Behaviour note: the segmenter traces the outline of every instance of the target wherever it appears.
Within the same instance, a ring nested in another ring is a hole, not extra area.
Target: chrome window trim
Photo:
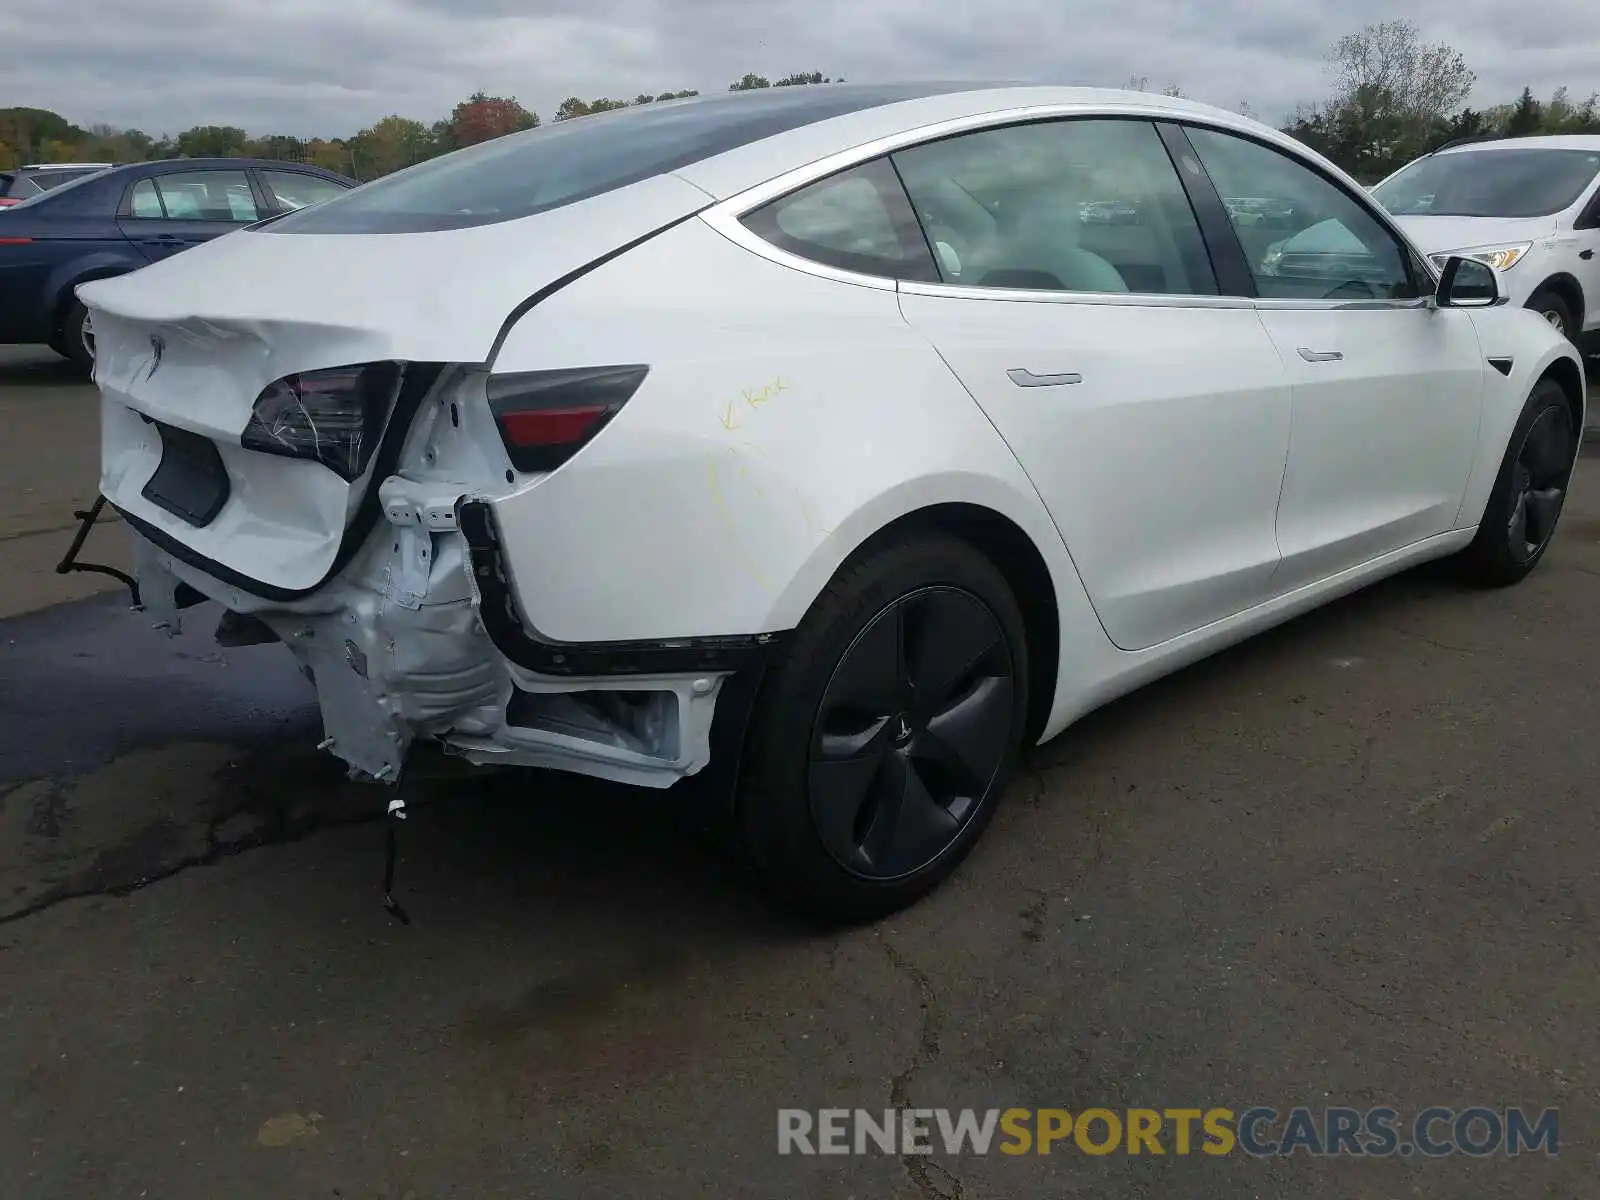
[[[1226,120],[1212,120],[1157,104],[1101,104],[1077,102],[1028,105],[953,118],[885,136],[818,159],[718,201],[699,214],[699,219],[740,247],[777,264],[835,282],[932,297],[1059,303],[1092,303],[1163,307],[1205,308],[1346,309],[1430,307],[1432,296],[1395,300],[1328,301],[1188,294],[1075,292],[973,287],[966,285],[910,281],[840,269],[779,249],[743,226],[742,219],[750,211],[819,180],[895,151],[951,136],[1025,122],[1072,118],[1139,119],[1205,129],[1249,140],[1277,152],[1344,192],[1408,250],[1438,283],[1430,261],[1411,242],[1392,217],[1365,192],[1351,187],[1314,157],[1236,127]]]
[[[1248,297],[1178,293],[1132,293],[1018,289],[903,281],[897,287],[901,293],[935,298],[1065,304],[1099,304],[1141,307],[1250,309],[1254,304]]]
[[[1165,106],[1134,103],[1108,105],[1077,102],[1028,105],[949,119],[885,136],[821,158],[721,200],[703,211],[699,218],[738,246],[780,265],[838,282],[887,290],[937,287],[940,294],[965,290],[958,285],[913,284],[885,276],[870,275],[827,266],[777,248],[745,227],[741,221],[750,211],[830,175],[835,174],[897,150],[957,134],[1030,121],[1070,117],[1142,119],[1153,122],[1172,115]],[[1124,294],[1036,292],[1014,292],[1009,289],[980,289],[983,297],[997,297],[1003,292],[1011,292],[1012,298],[1057,299],[1066,296],[1097,299]],[[1202,300],[1218,297],[1193,297]]]
[[[1432,307],[1433,301],[1432,295],[1410,298],[1396,299],[1326,300],[1291,298],[1257,298],[1251,302],[1255,307],[1266,310],[1310,310],[1355,311],[1406,309],[1420,309]]]

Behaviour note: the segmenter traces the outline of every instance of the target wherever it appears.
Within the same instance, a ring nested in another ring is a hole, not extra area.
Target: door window
[[[1220,195],[1244,251],[1260,297],[1290,299],[1410,299],[1420,295],[1409,252],[1363,203],[1332,181],[1280,151],[1236,135],[1192,127],[1186,134]]]
[[[248,223],[261,219],[246,173],[242,171],[190,171],[171,173],[139,181],[129,192],[129,213],[135,218]]]
[[[1071,119],[1010,126],[960,135],[898,152],[892,156],[932,247],[943,282],[967,286],[1080,292],[1215,295],[1219,290],[1197,222],[1181,182],[1154,126],[1139,120]]]
[[[292,211],[312,205],[341,194],[348,189],[339,183],[306,173],[267,169],[263,169],[258,173],[269,193],[282,209]]]

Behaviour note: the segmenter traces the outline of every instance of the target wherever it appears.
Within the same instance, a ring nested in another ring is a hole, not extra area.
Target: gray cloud
[[[1527,84],[1543,97],[1564,84],[1579,98],[1600,87],[1600,7],[1594,0],[1549,0],[1520,14],[1500,0],[1416,0],[1401,14],[1383,0],[1306,0],[1274,7],[1257,0],[978,0],[941,6],[913,0],[547,0],[532,14],[526,0],[148,0],[7,0],[0,12],[0,103],[50,108],[82,124],[103,122],[171,133],[199,123],[236,124],[258,133],[346,135],[390,112],[432,121],[475,89],[514,95],[546,116],[567,96],[624,96],[684,87],[719,90],[749,69],[770,75],[813,69],[853,79],[1026,79],[1116,85],[1137,74],[1227,108],[1245,101],[1270,120],[1325,94],[1322,53],[1337,37],[1370,22],[1402,14],[1463,52],[1478,74],[1477,105],[1506,101]]]

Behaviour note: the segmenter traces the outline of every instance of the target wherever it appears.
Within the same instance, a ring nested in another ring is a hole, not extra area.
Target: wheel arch
[[[1558,357],[1545,367],[1534,385],[1549,378],[1558,383],[1566,394],[1571,409],[1574,429],[1581,443],[1585,423],[1586,409],[1585,381],[1581,370],[1572,358]]]
[[[1554,292],[1567,303],[1577,328],[1582,331],[1586,309],[1585,297],[1580,283],[1576,277],[1566,272],[1556,272],[1537,284],[1530,292],[1526,307],[1532,307],[1534,299],[1544,292]]]
[[[1060,611],[1055,583],[1046,560],[1031,537],[1016,522],[992,508],[967,502],[937,503],[905,514],[880,529],[851,555],[852,559],[886,541],[920,532],[943,533],[964,541],[986,557],[1004,576],[1023,616],[1028,653],[1030,691],[1026,731],[1026,745],[1039,739],[1053,707],[1060,651]]]
[[[59,334],[62,323],[73,302],[77,299],[77,288],[82,284],[120,276],[137,270],[138,266],[109,262],[99,262],[90,264],[65,276],[56,284],[50,310],[50,326],[53,336]]]

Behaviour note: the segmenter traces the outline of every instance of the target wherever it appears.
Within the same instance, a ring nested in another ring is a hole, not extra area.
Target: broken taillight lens
[[[380,362],[327,369],[288,376],[269,385],[255,400],[250,421],[241,435],[241,444],[252,451],[318,461],[349,482],[362,476],[376,448],[404,378],[404,363]]]
[[[643,365],[619,365],[490,375],[487,385],[487,398],[512,465],[523,472],[544,472],[556,469],[592,439],[640,387],[650,368]]]

